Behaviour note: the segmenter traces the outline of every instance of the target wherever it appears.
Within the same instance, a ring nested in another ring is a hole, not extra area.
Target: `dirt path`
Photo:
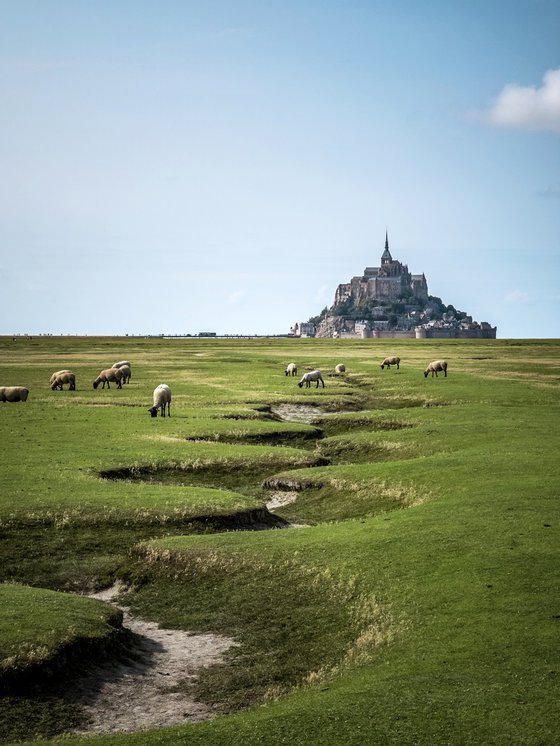
[[[104,661],[87,672],[75,686],[75,699],[84,709],[91,721],[75,733],[111,733],[121,731],[136,731],[213,718],[212,709],[191,699],[183,693],[170,691],[182,681],[195,679],[200,669],[220,661],[227,650],[236,643],[232,639],[210,634],[199,635],[180,630],[160,629],[157,624],[133,617],[125,607],[120,607],[124,613],[124,626],[139,636],[135,659],[125,663]],[[113,602],[119,589],[113,588],[92,597],[109,602]]]

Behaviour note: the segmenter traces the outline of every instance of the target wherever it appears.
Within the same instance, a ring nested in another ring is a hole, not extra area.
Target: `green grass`
[[[212,722],[153,732],[95,738],[95,744],[327,744],[553,744],[558,730],[560,589],[559,426],[560,343],[552,340],[520,341],[175,340],[46,338],[15,342],[0,339],[2,385],[27,385],[31,392],[28,403],[2,406],[0,420],[4,457],[0,503],[4,578],[39,587],[79,590],[107,584],[118,575],[133,585],[128,600],[140,614],[171,627],[225,632],[239,641],[224,665],[210,667],[196,685],[196,695],[227,713]],[[305,529],[217,532],[220,518],[252,514],[266,498],[262,480],[299,490],[297,501],[277,512]],[[48,719],[39,692],[20,702],[4,741],[60,734],[79,713],[65,713],[63,697]],[[325,376],[326,389],[301,389],[282,372],[290,360],[330,372],[340,360],[348,367],[346,376]],[[91,382],[102,368],[121,357],[133,360],[133,382],[121,390],[93,391]],[[282,403],[312,404],[323,410],[311,426],[275,422],[267,407]],[[152,420],[146,411],[155,384],[168,382],[173,390],[172,418]],[[53,370],[70,366],[77,375],[77,392],[51,392],[46,384]],[[55,657],[72,624],[63,617],[55,624],[41,612],[39,622],[57,633],[49,650]],[[448,378],[423,378],[425,364],[436,357],[449,359]],[[379,361],[393,352],[404,360],[400,370],[379,371]],[[7,620],[17,604],[9,600],[2,608]],[[4,645],[18,643],[6,631]]]

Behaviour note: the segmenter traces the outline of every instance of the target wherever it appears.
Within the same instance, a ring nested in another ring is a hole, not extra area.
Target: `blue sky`
[[[483,321],[498,325],[498,337],[560,337],[560,5],[556,0],[416,1],[320,0],[172,1],[0,0],[0,333],[256,333],[281,333],[332,304],[337,285],[379,263],[387,227],[392,255],[427,278],[430,293]]]

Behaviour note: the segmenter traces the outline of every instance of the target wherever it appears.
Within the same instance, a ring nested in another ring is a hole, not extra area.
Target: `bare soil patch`
[[[327,413],[315,405],[282,403],[271,407],[271,412],[284,421],[308,424],[310,424],[316,419]]]
[[[289,505],[297,500],[298,494],[296,491],[274,491],[269,496],[266,503],[266,508],[270,511]]]
[[[194,680],[200,670],[222,660],[225,652],[237,643],[233,639],[213,634],[195,634],[182,630],[162,629],[155,623],[133,617],[127,608],[121,606],[124,616],[124,626],[136,635],[136,646],[129,661],[103,661],[88,670],[75,684],[73,699],[82,707],[90,721],[75,732],[80,734],[126,732],[158,728],[176,724],[211,719],[214,715],[212,708],[191,698],[183,691],[176,690],[180,683]],[[120,589],[115,587],[92,596],[98,599],[113,603]]]

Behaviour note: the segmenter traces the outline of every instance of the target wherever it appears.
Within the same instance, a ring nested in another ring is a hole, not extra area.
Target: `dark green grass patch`
[[[27,738],[52,737],[77,726],[84,720],[80,708],[70,703],[64,695],[64,681],[70,672],[87,665],[88,660],[116,652],[122,644],[121,613],[114,608],[97,601],[69,594],[11,584],[1,584],[0,589],[0,701],[0,742],[10,742]]]
[[[47,590],[12,584],[0,584],[0,602],[3,612],[0,618],[0,654],[2,662],[0,669],[0,684],[5,676],[17,673],[24,674],[27,669],[45,666],[68,648],[84,640],[102,640],[112,635],[120,625],[121,615],[117,610],[97,601],[69,594],[62,594]]]
[[[329,462],[325,457],[306,453],[282,453],[283,449],[276,449],[276,458],[265,457],[249,461],[239,459],[211,461],[213,460],[162,464],[138,465],[105,471],[100,474],[104,479],[137,481],[150,483],[201,486],[213,488],[240,491],[244,494],[265,499],[266,494],[261,483],[274,471],[279,469],[323,466]]]

